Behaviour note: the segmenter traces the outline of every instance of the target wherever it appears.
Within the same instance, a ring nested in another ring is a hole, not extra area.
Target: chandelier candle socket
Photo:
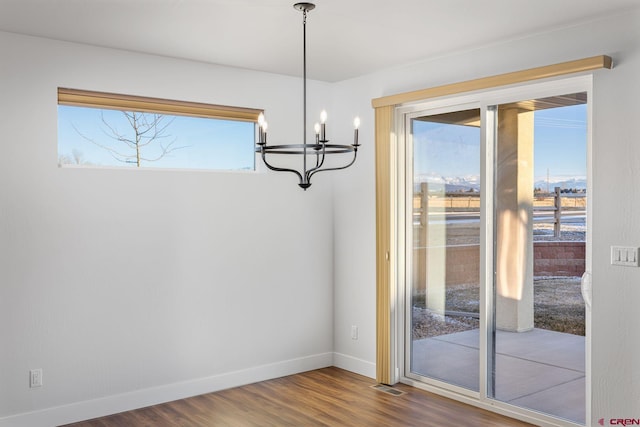
[[[359,145],[358,140],[358,129],[360,125],[360,120],[357,116],[354,121],[354,139],[352,144],[345,145],[337,144],[330,144],[326,136],[327,111],[323,110],[320,115],[320,123],[316,123],[314,127],[315,135],[314,143],[307,144],[307,107],[306,97],[307,89],[306,66],[306,23],[307,13],[316,7],[311,3],[296,3],[293,7],[303,13],[303,133],[302,144],[291,144],[267,145],[267,123],[263,113],[258,116],[258,138],[255,151],[260,154],[263,161],[269,169],[280,172],[289,172],[295,174],[299,179],[299,186],[305,190],[311,186],[311,177],[318,172],[346,169],[355,162]],[[276,166],[270,162],[272,155],[301,155],[302,169],[297,169]],[[325,155],[340,154],[348,154],[354,153],[344,160],[341,166],[325,167]]]
[[[321,136],[320,140],[322,141],[326,141],[326,124],[327,114],[325,110],[323,110],[320,115],[321,125]]]

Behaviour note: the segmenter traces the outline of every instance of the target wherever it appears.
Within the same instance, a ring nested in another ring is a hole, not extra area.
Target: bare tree
[[[80,150],[74,149],[72,151],[72,155],[65,154],[59,155],[58,162],[59,166],[67,164],[68,165],[91,165],[92,163],[85,160],[83,154]]]
[[[103,111],[101,111],[101,120],[104,126],[102,130],[105,135],[116,142],[115,144],[104,144],[86,136],[74,126],[75,130],[86,140],[107,151],[116,160],[125,163],[134,163],[140,168],[142,161],[151,162],[159,160],[171,152],[185,147],[175,147],[176,138],[166,141],[172,136],[167,133],[167,129],[174,119],[166,115],[151,113],[122,111],[128,123],[127,130],[121,130],[115,125],[110,123],[105,119]],[[153,143],[154,155],[149,154]]]

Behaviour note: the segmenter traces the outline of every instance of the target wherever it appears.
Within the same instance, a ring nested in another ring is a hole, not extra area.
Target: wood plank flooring
[[[531,426],[526,423],[483,410],[402,384],[393,387],[405,393],[395,396],[372,388],[375,380],[333,367],[308,372],[149,407],[96,419],[72,424],[66,427],[152,427],[184,427],[323,426],[391,426],[484,427]]]

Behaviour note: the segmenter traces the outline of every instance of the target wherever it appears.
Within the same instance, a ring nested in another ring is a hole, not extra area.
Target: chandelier
[[[280,172],[289,172],[295,174],[299,179],[299,186],[305,190],[311,186],[311,177],[317,173],[332,170],[339,170],[347,168],[355,162],[358,148],[358,129],[361,121],[356,117],[354,121],[354,138],[353,143],[348,145],[330,144],[326,134],[327,113],[323,110],[320,115],[320,122],[315,124],[315,142],[307,143],[307,104],[306,100],[307,90],[306,65],[306,25],[307,13],[316,7],[311,3],[296,3],[293,7],[303,13],[303,133],[302,144],[268,145],[267,140],[267,123],[262,112],[258,119],[259,129],[255,152],[260,154],[264,163],[269,169]],[[296,155],[301,156],[302,167],[297,169],[276,166],[270,162],[272,155]],[[325,166],[325,157],[329,155],[354,153],[352,156],[343,156],[341,166]]]

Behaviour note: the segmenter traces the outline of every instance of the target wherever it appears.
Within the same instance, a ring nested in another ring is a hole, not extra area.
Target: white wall
[[[299,79],[8,34],[0,32],[0,147],[0,425],[53,425],[271,377],[331,365],[333,344],[333,259],[331,178],[318,175],[311,190],[303,193],[292,174],[57,168],[57,86],[265,109],[270,122],[271,138],[295,143],[301,128],[301,85]],[[328,93],[326,84],[310,81],[312,111],[331,101],[316,94]],[[28,370],[43,368],[44,387],[28,388]]]
[[[640,246],[640,228],[636,223],[640,210],[640,198],[637,186],[640,181],[640,149],[637,120],[640,91],[640,11],[635,11],[576,26],[404,66],[336,84],[337,114],[344,115],[351,111],[361,112],[364,126],[360,136],[364,144],[361,163],[349,171],[349,179],[335,186],[335,320],[334,339],[337,362],[346,367],[350,363],[364,374],[375,361],[375,213],[373,135],[374,114],[369,104],[372,98],[603,54],[613,56],[615,69],[595,72],[594,79],[593,156],[593,331],[593,365],[592,422],[602,418],[640,418],[640,331],[637,314],[640,297],[640,269],[609,266],[609,249],[611,245]],[[360,340],[350,340],[349,329],[354,323],[360,326]]]

